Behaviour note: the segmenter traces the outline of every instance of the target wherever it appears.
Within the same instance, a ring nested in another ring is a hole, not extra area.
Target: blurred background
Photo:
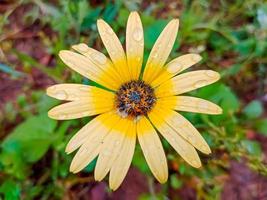
[[[39,0],[0,0],[0,150],[0,199],[14,200],[19,199],[80,199],[84,200],[121,199],[139,200],[154,199],[221,199],[234,200],[267,199],[267,94],[267,3],[263,0],[212,0],[182,0],[143,1],[139,0],[127,1],[120,0],[116,1],[56,0],[43,1]],[[186,53],[199,53],[204,59],[191,69],[212,69],[220,72],[222,77],[220,81],[190,94],[210,100],[222,107],[225,112],[219,116],[210,116],[202,114],[181,113],[197,127],[211,147],[213,153],[208,156],[200,154],[203,165],[201,169],[194,169],[183,161],[164,140],[163,143],[168,160],[169,172],[169,181],[161,186],[152,176],[144,159],[139,146],[137,146],[131,168],[121,187],[112,193],[107,186],[107,178],[102,182],[95,182],[93,176],[95,161],[89,164],[82,172],[75,175],[67,172],[73,155],[66,155],[64,148],[69,140],[90,118],[57,122],[47,117],[47,111],[59,102],[45,95],[45,88],[56,83],[78,83],[91,84],[90,80],[85,79],[65,66],[58,57],[58,52],[63,49],[70,49],[71,45],[81,42],[106,53],[96,28],[96,20],[101,17],[112,26],[122,42],[124,42],[127,17],[132,10],[137,10],[141,16],[145,32],[145,59],[162,29],[171,18],[180,18],[180,26],[178,36],[170,59]]]

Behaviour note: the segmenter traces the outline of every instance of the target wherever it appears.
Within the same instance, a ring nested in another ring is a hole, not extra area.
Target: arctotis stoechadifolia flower
[[[196,54],[188,54],[178,57],[167,63],[166,62],[175,41],[178,30],[179,23],[178,19],[171,20],[164,29],[153,46],[143,72],[141,70],[143,61],[144,39],[142,23],[137,12],[132,12],[128,19],[126,33],[126,54],[118,38],[110,26],[101,19],[96,22],[100,36],[109,55],[110,59],[100,52],[89,47],[85,43],[72,46],[73,51],[65,50],[60,51],[59,55],[63,62],[78,73],[98,83],[108,89],[102,89],[98,87],[78,84],[60,84],[52,86],[47,89],[47,95],[62,100],[69,101],[50,110],[48,114],[51,118],[60,120],[75,119],[88,116],[96,116],[67,143],[66,152],[70,153],[78,149],[69,169],[74,173],[79,172],[98,156],[94,174],[96,180],[100,181],[109,173],[109,187],[114,190],[119,187],[127,173],[133,156],[137,137],[145,158],[153,174],[160,183],[166,182],[168,175],[168,170],[166,158],[158,133],[162,135],[185,161],[194,167],[199,168],[201,163],[196,149],[206,154],[211,152],[208,145],[194,126],[178,112],[185,111],[209,114],[220,114],[222,109],[209,101],[189,96],[180,95],[216,82],[220,77],[218,73],[210,70],[201,70],[188,72],[178,75],[178,74],[200,61],[201,57]]]

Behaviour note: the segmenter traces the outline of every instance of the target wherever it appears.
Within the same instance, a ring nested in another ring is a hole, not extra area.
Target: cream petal
[[[167,106],[172,105],[172,109],[179,111],[194,112],[198,113],[211,114],[215,115],[216,114],[220,114],[222,113],[222,109],[217,105],[209,101],[199,98],[187,96],[172,96],[168,97],[164,97],[159,99],[158,101]]]
[[[153,110],[153,111],[149,113],[149,119],[150,119],[152,123],[162,135],[171,145],[184,160],[194,167],[198,168],[201,166],[201,162],[197,153],[194,147],[186,141],[172,128],[167,124],[161,116],[160,113],[155,110]]]
[[[167,64],[165,66],[163,71],[161,72],[160,72],[159,76],[155,78],[151,84],[154,88],[155,87],[161,84],[175,76],[179,73],[187,69],[197,63],[201,60],[201,56],[197,54],[187,54],[178,57],[174,59]]]
[[[131,79],[129,70],[128,70],[126,58],[125,53],[119,39],[118,38],[113,30],[104,20],[100,19],[97,21],[97,25],[100,36],[109,55],[114,65],[114,66],[120,75],[120,78],[124,81],[128,81]]]
[[[102,70],[103,72],[102,78],[106,81],[108,81],[112,83],[112,85],[116,85],[118,89],[118,87],[123,83],[120,81],[120,77],[118,72],[117,72],[109,58],[108,58],[102,53],[94,49],[89,47],[85,44],[83,43],[79,43],[81,44],[73,45],[72,47],[73,49],[83,55],[91,61],[91,62],[95,65],[91,67],[96,67]]]
[[[116,190],[121,184],[127,173],[131,163],[134,152],[136,140],[136,126],[135,122],[132,122],[128,132],[119,155],[118,157],[111,168],[110,172],[109,183],[110,187],[112,190]]]
[[[60,120],[75,119],[83,117],[95,115],[113,110],[114,108],[113,101],[109,99],[98,99],[97,101],[93,100],[92,101],[88,100],[77,101],[65,103],[55,107],[51,109],[48,113],[49,118]]]
[[[213,83],[219,80],[220,76],[217,72],[210,70],[197,70],[199,71],[194,71],[185,73],[177,76],[167,81],[156,88],[155,92],[157,97],[160,98],[160,97],[178,95],[184,93],[200,88]]]
[[[113,99],[114,97],[114,93],[108,91],[97,87],[79,84],[58,84],[48,87],[46,92],[48,96],[61,100],[71,101],[90,100],[94,99],[95,98],[100,98],[100,99],[104,98]]]
[[[138,121],[137,126],[137,132],[138,140],[142,149],[145,158],[151,171],[160,183],[163,183],[167,181],[168,177],[168,170],[166,158],[163,148],[158,135],[157,134],[155,130],[149,121],[144,117],[143,117]]]
[[[126,45],[127,61],[130,73],[131,73],[131,78],[137,80],[139,77],[141,70],[143,60],[144,44],[144,36],[142,23],[140,18],[137,12],[131,12],[131,13],[128,19],[126,33]]]
[[[106,87],[114,90],[117,89],[117,84],[110,77],[106,75],[106,73],[102,70],[89,59],[86,57],[80,54],[70,51],[67,50],[63,50],[59,52],[59,56],[63,62],[67,65],[72,69],[84,76]]]
[[[125,140],[126,134],[130,126],[130,123],[133,121],[128,119],[123,119],[121,118],[119,122],[115,124],[113,128],[107,136],[103,142],[99,156],[97,162],[95,169],[95,173],[94,173],[96,181],[101,181],[106,175],[113,165],[116,159],[121,151],[122,148]]]
[[[68,154],[71,153],[76,150],[83,144],[87,141],[94,141],[94,138],[97,137],[99,132],[106,132],[112,128],[111,126],[107,126],[107,122],[105,121],[112,121],[112,123],[117,123],[116,119],[114,119],[114,115],[113,112],[109,112],[107,113],[101,114],[97,116],[89,122],[81,129],[74,135],[68,143],[65,150]]]
[[[162,69],[171,51],[176,38],[177,33],[178,31],[179,21],[178,19],[174,19],[169,22],[160,35],[154,45],[149,56],[144,72],[143,76],[143,80],[148,83],[151,83],[157,76]]]
[[[178,113],[172,110],[167,110],[163,108],[165,107],[160,107],[158,104],[157,108],[160,115],[165,117],[164,118],[165,122],[177,132],[181,137],[187,141],[197,149],[202,152],[206,154],[210,154],[212,152],[211,151],[208,145],[204,139],[198,131],[188,120]]]

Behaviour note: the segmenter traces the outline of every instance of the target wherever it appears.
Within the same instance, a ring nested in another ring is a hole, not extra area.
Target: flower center
[[[140,80],[134,80],[136,81],[131,81],[126,83],[122,85],[116,93],[116,106],[120,115],[124,117],[131,117],[135,118],[141,115],[146,115],[152,108],[156,101],[156,98],[154,93],[154,89]]]

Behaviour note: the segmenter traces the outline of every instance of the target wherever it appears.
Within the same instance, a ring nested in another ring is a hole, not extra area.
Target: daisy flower
[[[92,120],[73,136],[66,147],[66,152],[71,153],[78,150],[70,165],[70,172],[77,173],[86,167],[91,161],[97,157],[97,161],[94,174],[96,180],[101,181],[109,172],[109,184],[111,189],[115,190],[119,187],[126,175],[131,163],[137,139],[142,149],[144,156],[151,171],[160,183],[166,182],[168,177],[167,160],[159,137],[160,133],[185,161],[197,169],[202,165],[196,149],[205,154],[212,153],[208,145],[194,126],[177,111],[184,111],[209,114],[222,114],[222,109],[213,103],[199,98],[180,95],[216,82],[220,77],[218,73],[210,70],[200,70],[178,74],[201,60],[200,56],[196,54],[187,54],[176,58],[167,63],[166,62],[176,39],[179,23],[178,19],[171,20],[166,26],[156,41],[147,60],[144,70],[142,70],[144,43],[143,27],[138,12],[132,12],[128,18],[126,32],[126,53],[114,31],[106,22],[101,19],[97,21],[98,31],[110,58],[83,43],[72,46],[73,51],[65,50],[60,51],[59,56],[65,64],[85,77],[102,85],[104,89],[93,86],[77,84],[58,84],[47,88],[47,94],[52,97],[69,102],[62,104],[51,109],[48,114],[53,119],[62,120],[75,119],[90,116],[95,116]]]

